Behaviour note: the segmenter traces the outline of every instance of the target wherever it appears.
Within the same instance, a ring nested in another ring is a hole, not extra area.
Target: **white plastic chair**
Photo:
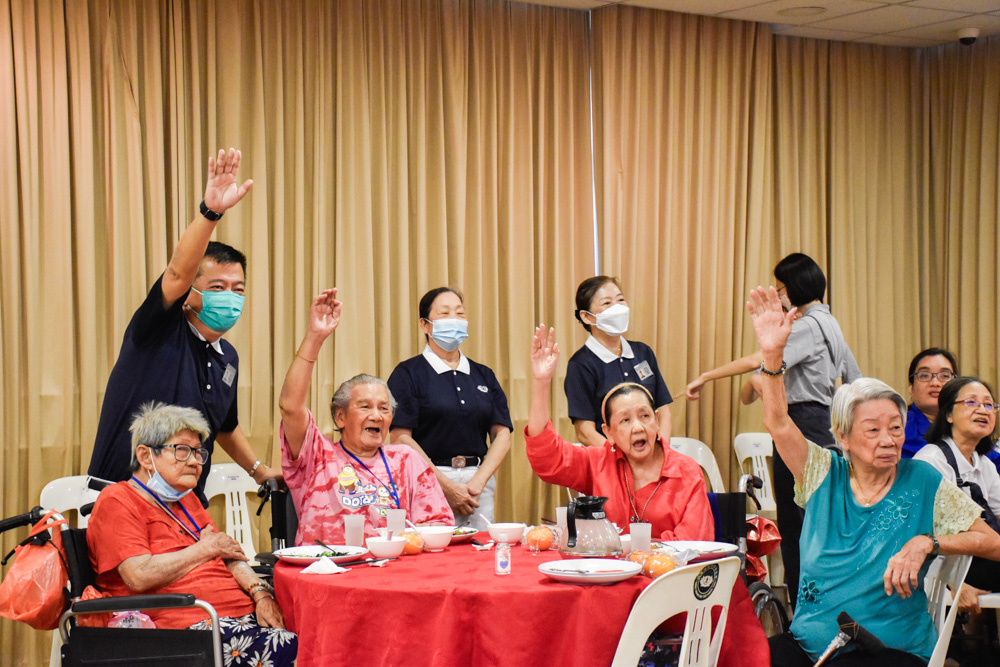
[[[69,510],[77,510],[77,517],[76,528],[86,528],[88,521],[88,517],[79,514],[79,510],[82,506],[96,501],[100,490],[89,489],[88,482],[92,477],[85,475],[78,475],[55,479],[47,484],[43,489],[40,496],[40,505],[47,510],[53,509],[61,513],[65,513]]]
[[[91,477],[87,475],[78,475],[55,479],[47,484],[41,491],[39,505],[47,510],[55,510],[61,514],[65,513],[70,510],[76,510],[76,528],[87,528],[89,516],[80,515],[79,510],[82,506],[96,501],[100,491],[89,488],[88,483]],[[58,667],[61,663],[61,648],[62,642],[58,631],[53,631],[49,667]]]
[[[954,605],[948,610],[953,595],[957,600],[972,559],[967,555],[953,555],[943,557],[939,556],[930,564],[924,583],[925,590],[928,600],[928,607],[938,634],[938,638],[927,667],[943,667],[959,607]]]
[[[705,443],[693,438],[672,436],[670,440],[670,448],[694,459],[708,475],[710,491],[717,493],[725,493],[727,489],[722,479],[721,473],[716,460],[711,450]]]
[[[204,489],[205,496],[209,499],[221,494],[225,494],[225,532],[241,545],[244,552],[250,561],[255,561],[257,552],[255,548],[251,527],[251,514],[245,493],[256,493],[260,486],[236,463],[212,464]]]
[[[617,648],[612,667],[634,667],[639,661],[643,647],[652,631],[664,621],[680,613],[687,612],[679,662],[680,667],[714,667],[717,662],[725,628],[732,589],[740,568],[739,558],[732,557],[717,561],[688,565],[656,578],[638,597],[629,615]],[[713,607],[722,607],[717,625],[713,634],[711,618]]]
[[[742,433],[737,435],[734,441],[734,450],[742,472],[752,474],[763,480],[763,488],[757,491],[756,495],[761,504],[761,512],[776,512],[776,505],[773,493],[773,486],[767,459],[773,457],[773,443],[770,434],[766,433]],[[750,461],[749,470],[746,464],[746,460]]]

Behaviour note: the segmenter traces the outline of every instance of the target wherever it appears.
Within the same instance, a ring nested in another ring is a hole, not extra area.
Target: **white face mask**
[[[602,312],[595,314],[591,313],[596,319],[596,327],[602,331],[610,335],[617,336],[624,334],[628,329],[629,321],[629,309],[627,305],[618,303],[611,306]]]

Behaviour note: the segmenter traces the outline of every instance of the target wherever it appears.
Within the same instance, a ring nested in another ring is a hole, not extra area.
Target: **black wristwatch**
[[[938,540],[936,536],[932,533],[923,534],[930,538],[932,542],[932,549],[930,553],[929,552],[929,557],[935,557],[939,555],[940,551],[940,545]]]
[[[200,211],[203,216],[207,219],[211,221],[217,221],[223,217],[224,213],[218,213],[208,208],[204,200],[200,204]]]

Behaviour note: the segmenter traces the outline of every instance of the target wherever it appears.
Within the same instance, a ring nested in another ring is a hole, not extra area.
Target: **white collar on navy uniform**
[[[589,335],[585,344],[599,359],[605,363],[609,363],[619,359],[619,357],[602,345],[593,335]],[[631,359],[635,356],[633,351],[629,343],[624,337],[620,337],[622,349],[621,357]]]
[[[458,367],[453,369],[430,348],[427,344],[421,354],[428,362],[436,373],[440,374],[451,371],[457,371],[469,375],[471,371],[470,365],[466,356],[460,350],[460,359]]]
[[[192,332],[201,340],[208,343],[208,341],[188,319],[186,324],[188,324]],[[209,343],[218,354],[223,355],[223,351],[221,347],[220,338],[213,342]]]

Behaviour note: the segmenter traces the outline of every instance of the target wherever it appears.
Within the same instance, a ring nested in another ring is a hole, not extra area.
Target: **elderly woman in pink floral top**
[[[311,303],[309,328],[288,371],[280,393],[282,469],[299,518],[296,544],[311,544],[317,539],[328,544],[344,544],[344,514],[359,514],[366,517],[365,534],[372,537],[386,522],[387,509],[406,508],[408,518],[415,524],[433,523],[453,525],[454,516],[430,466],[411,447],[404,445],[383,445],[391,424],[395,403],[384,380],[368,375],[359,375],[343,383],[331,400],[331,412],[342,439],[336,444],[319,431],[312,413],[305,403],[315,361],[324,342],[339,324],[342,307],[334,288],[322,291]]]

